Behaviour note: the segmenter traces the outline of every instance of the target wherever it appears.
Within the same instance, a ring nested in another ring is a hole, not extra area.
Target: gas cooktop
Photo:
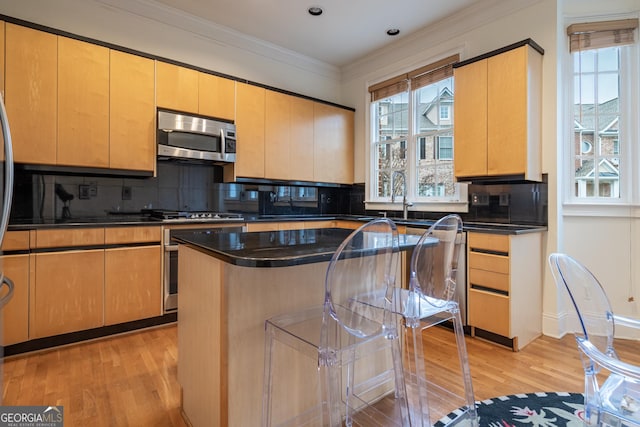
[[[204,211],[186,211],[166,210],[162,210],[152,210],[150,213],[150,217],[164,221],[179,222],[197,222],[214,221],[218,220],[223,221],[243,221],[244,219],[241,214],[235,213]]]

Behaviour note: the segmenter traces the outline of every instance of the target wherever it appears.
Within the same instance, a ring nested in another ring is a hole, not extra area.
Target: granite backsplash
[[[169,162],[158,162],[157,177],[145,178],[131,178],[48,174],[24,170],[18,164],[16,171],[14,199],[11,215],[12,220],[47,219],[61,218],[65,210],[72,218],[99,217],[110,214],[140,213],[144,209],[157,208],[174,210],[228,212],[262,215],[314,215],[333,214],[378,216],[380,211],[365,211],[365,188],[363,184],[348,186],[320,186],[253,184],[222,184],[221,167]],[[462,215],[464,221],[497,222],[542,225],[547,225],[547,183],[470,184],[468,189],[469,199],[469,212]],[[409,212],[410,218],[435,219],[447,212]],[[387,216],[396,217],[402,212],[389,211]]]

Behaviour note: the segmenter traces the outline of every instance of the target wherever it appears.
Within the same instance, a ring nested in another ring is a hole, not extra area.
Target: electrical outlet
[[[131,200],[132,198],[132,188],[129,186],[123,186],[122,189],[122,200]]]
[[[489,194],[485,193],[473,193],[471,196],[471,202],[472,206],[488,206],[489,204]]]
[[[499,205],[502,206],[509,206],[509,199],[510,197],[509,193],[500,193],[499,196]]]
[[[92,181],[88,183],[89,191],[89,196],[92,197],[96,197],[97,195],[97,183],[94,181]]]
[[[90,186],[88,185],[80,184],[78,190],[78,198],[81,199],[89,199],[90,197]]]

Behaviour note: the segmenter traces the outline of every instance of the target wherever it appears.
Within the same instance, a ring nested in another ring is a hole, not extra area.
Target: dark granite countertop
[[[214,233],[191,232],[187,230],[174,233],[173,237],[179,243],[186,244],[194,248],[233,265],[248,267],[283,267],[328,261],[342,242],[353,230],[336,228],[324,228],[322,229],[311,229],[253,232],[236,232]],[[420,236],[404,235],[399,235],[401,249],[405,250],[415,246]]]
[[[9,231],[25,230],[45,228],[72,228],[83,227],[164,225],[197,224],[162,220],[143,215],[104,215],[105,216],[71,218],[67,219],[55,219],[51,218],[39,219],[12,219],[8,227]],[[334,214],[310,215],[269,215],[243,214],[245,223],[300,221],[343,220],[367,222],[377,217],[370,216]],[[547,227],[543,225],[533,225],[484,222],[463,222],[464,231],[481,232],[499,234],[520,234],[546,231]],[[390,218],[398,225],[416,228],[427,228],[435,222],[435,220],[421,219],[414,219]],[[230,221],[218,220],[203,220],[196,223],[205,226],[214,226],[218,224],[238,223],[243,221],[234,220]]]

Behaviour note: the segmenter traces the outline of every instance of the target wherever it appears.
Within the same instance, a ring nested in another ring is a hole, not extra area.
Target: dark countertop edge
[[[254,258],[250,257],[235,256],[223,251],[216,250],[189,242],[180,241],[180,239],[176,239],[179,243],[197,251],[213,257],[222,261],[228,264],[240,267],[259,268],[270,268],[285,267],[324,262],[329,262],[334,252],[322,252],[306,255],[300,255],[285,257]]]
[[[218,250],[178,236],[173,238],[179,243],[204,254],[211,256],[228,264],[240,267],[259,268],[268,268],[289,267],[330,261],[333,255],[334,251],[313,252],[308,254],[298,254],[290,256],[266,257],[259,258],[244,256],[237,256],[229,253],[223,250]],[[414,245],[400,242],[400,251],[405,251],[415,246]],[[271,234],[275,231],[252,232],[259,233]],[[413,236],[415,241],[419,240],[419,236]],[[281,232],[286,232],[290,230],[282,230]],[[283,247],[283,252],[287,250]],[[321,231],[326,229],[317,229]],[[315,229],[307,229],[311,231]]]
[[[175,225],[180,226],[185,225],[206,227],[218,224],[234,224],[280,222],[319,221],[342,220],[366,222],[378,218],[373,216],[331,214],[329,215],[271,215],[267,216],[253,215],[244,215],[244,221],[233,220],[229,221],[222,220],[190,222],[183,222],[142,219],[115,221],[77,222],[71,222],[40,224],[9,224],[8,231],[14,231],[41,229],[85,228],[102,227],[143,226],[168,226]],[[494,227],[489,223],[476,224],[472,222],[467,222],[462,224],[465,231],[499,234],[523,234],[548,231],[547,226],[540,226],[496,223]],[[404,226],[427,229],[435,220],[424,220],[395,218],[388,217],[400,226]]]

